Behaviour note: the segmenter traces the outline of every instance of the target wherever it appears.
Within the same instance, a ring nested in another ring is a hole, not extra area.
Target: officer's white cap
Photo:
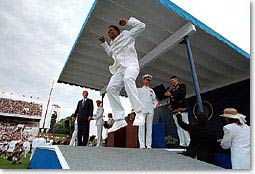
[[[152,80],[153,76],[149,74],[145,74],[143,77],[143,79],[147,79]]]

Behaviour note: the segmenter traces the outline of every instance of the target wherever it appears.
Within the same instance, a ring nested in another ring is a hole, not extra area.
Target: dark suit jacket
[[[88,118],[89,116],[93,116],[93,101],[90,99],[88,97],[85,103],[83,108],[82,105],[82,101],[84,100],[80,100],[77,105],[76,111],[75,112],[75,116],[76,116],[78,120],[76,121],[81,122],[88,122]]]
[[[210,163],[213,163],[213,154],[216,149],[217,141],[216,136],[213,130],[209,127],[207,123],[201,124],[197,123],[191,124],[187,124],[182,121],[181,116],[177,116],[177,120],[180,127],[189,132],[191,140],[186,152],[185,151],[185,155],[195,158],[197,155],[197,159]]]
[[[184,84],[179,84],[177,85],[173,88],[172,88],[170,92],[171,92],[172,96],[170,98],[171,101],[170,104],[173,110],[179,108],[186,108],[188,107],[187,104],[185,97],[186,95],[186,85]]]

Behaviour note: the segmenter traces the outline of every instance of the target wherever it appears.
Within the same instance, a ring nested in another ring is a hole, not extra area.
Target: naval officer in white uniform
[[[111,40],[109,46],[104,37],[100,37],[99,39],[103,48],[104,48],[109,57],[112,57],[114,61],[113,65],[108,68],[112,74],[112,76],[106,90],[108,95],[114,118],[115,121],[112,127],[108,132],[112,132],[117,130],[128,125],[125,120],[125,112],[119,98],[120,91],[124,87],[131,103],[135,110],[137,116],[133,124],[137,126],[144,124],[144,119],[143,115],[141,111],[142,107],[141,103],[138,98],[137,88],[135,82],[140,70],[137,54],[135,48],[135,41],[136,37],[142,33],[145,28],[145,24],[133,17],[130,17],[129,20],[125,19],[120,19],[119,24],[121,27],[126,25],[131,26],[131,30],[123,30],[121,33],[120,30],[117,26],[112,25],[108,27],[108,35]]]
[[[103,117],[104,109],[102,106],[102,102],[99,100],[96,101],[97,106],[97,110],[95,114],[93,115],[93,119],[97,120],[96,121],[97,131],[97,143],[96,147],[101,147],[102,145],[102,133],[103,129],[104,121]]]
[[[145,119],[145,125],[140,125],[139,128],[138,132],[138,136],[140,147],[141,149],[146,148],[151,148],[152,140],[152,129],[154,113],[154,108],[159,108],[160,106],[156,98],[156,96],[152,88],[150,88],[150,81],[152,80],[152,76],[148,74],[147,74],[143,76],[143,87],[139,88],[138,89],[138,95],[140,100],[142,104],[142,112]]]

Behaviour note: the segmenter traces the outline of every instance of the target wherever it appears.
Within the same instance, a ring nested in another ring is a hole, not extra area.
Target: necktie
[[[84,107],[85,101],[85,99],[83,99],[82,103],[82,107]]]

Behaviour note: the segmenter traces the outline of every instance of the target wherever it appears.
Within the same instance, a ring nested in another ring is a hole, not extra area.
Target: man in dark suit
[[[188,106],[185,98],[186,94],[186,85],[184,84],[179,84],[179,81],[177,76],[173,76],[169,78],[171,86],[173,87],[170,92],[165,92],[165,96],[168,97],[170,97],[170,110],[171,110],[173,114],[173,118],[177,128],[177,131],[179,139],[179,145],[185,147],[186,147],[189,145],[190,141],[190,137],[188,132],[183,129],[179,126],[177,121],[176,114],[179,112],[181,112],[182,116],[182,121],[186,123],[188,123]]]
[[[78,146],[86,146],[88,142],[89,134],[89,130],[90,120],[92,120],[93,112],[93,101],[90,99],[86,97],[88,97],[88,93],[87,91],[83,91],[82,96],[83,94],[83,99],[78,102],[76,110],[74,115],[77,117],[78,127]]]

